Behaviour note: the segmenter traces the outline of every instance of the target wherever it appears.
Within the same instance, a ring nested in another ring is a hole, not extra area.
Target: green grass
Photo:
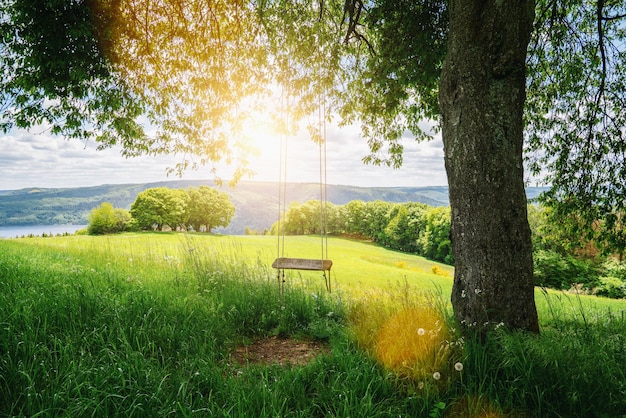
[[[370,417],[419,416],[492,416],[626,416],[626,302],[538,290],[536,297],[542,329],[540,337],[498,331],[484,342],[460,339],[452,327],[451,340],[461,349],[452,354],[449,366],[462,361],[464,370],[425,388],[385,370],[353,335],[356,322],[378,327],[393,309],[360,310],[364,303],[381,307],[372,298],[390,295],[389,302],[421,304],[414,295],[435,290],[441,295],[428,298],[447,316],[452,277],[451,267],[361,242],[332,238],[329,243],[334,293],[326,293],[319,273],[290,272],[284,295],[279,295],[273,269],[269,267],[276,254],[276,237],[238,237],[187,235],[161,233],[98,237],[81,236],[0,241],[0,416],[195,416],[366,416]],[[305,366],[239,365],[229,355],[238,344],[271,335],[323,341],[331,351]],[[319,239],[308,237],[286,237],[287,257],[319,258]],[[432,274],[435,264],[441,274]]]
[[[206,256],[215,256],[235,266],[243,263],[254,264],[270,269],[271,263],[277,256],[278,238],[269,236],[251,236],[187,235],[172,233],[143,233],[118,236],[78,236],[21,240],[26,244],[61,249],[72,254],[86,254],[90,258],[98,256],[115,259],[119,266],[129,264],[133,269],[133,274],[137,275],[136,269],[144,269],[146,265],[160,265],[168,268],[181,266],[188,260],[189,252]],[[334,289],[350,292],[356,292],[374,287],[383,288],[407,280],[410,284],[423,289],[434,289],[440,287],[449,292],[452,285],[452,267],[416,256],[385,249],[369,243],[338,238],[328,238],[328,257],[333,260],[331,275]],[[321,242],[319,237],[297,236],[285,238],[285,256],[297,258],[321,258]],[[318,272],[287,271],[287,275],[294,280],[317,281],[323,286],[323,280]],[[450,276],[436,275],[431,271],[435,265]]]

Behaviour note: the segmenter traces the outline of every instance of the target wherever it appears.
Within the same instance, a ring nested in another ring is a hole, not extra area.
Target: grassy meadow
[[[328,239],[333,292],[327,293],[320,272],[288,271],[283,294],[279,293],[276,277],[270,266],[277,253],[278,238],[262,236],[209,236],[168,233],[146,233],[96,237],[80,236],[0,240],[0,416],[265,416],[338,417],[459,416],[478,417],[519,416],[626,416],[626,302],[537,289],[536,297],[543,333],[537,337],[497,330],[483,343],[458,336],[448,301],[452,280],[453,268],[418,257],[390,251],[368,243],[336,238]],[[237,348],[268,336],[321,343],[327,348],[306,365],[239,362],[232,355]],[[319,237],[285,237],[285,257],[319,258],[321,251]]]

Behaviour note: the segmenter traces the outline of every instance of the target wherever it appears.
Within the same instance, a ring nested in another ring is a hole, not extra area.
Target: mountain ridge
[[[184,188],[205,185],[215,187],[228,194],[236,208],[236,213],[230,225],[218,231],[227,234],[243,234],[245,227],[260,231],[271,226],[278,219],[278,184],[274,182],[241,181],[233,188],[226,186],[218,187],[213,180],[171,180],[158,182],[115,184],[70,188],[48,188],[32,187],[15,190],[0,190],[0,226],[67,224],[86,224],[89,212],[95,207],[106,201],[117,207],[128,209],[142,190],[155,187]],[[381,200],[396,203],[419,202],[434,206],[445,206],[449,205],[448,186],[401,187],[363,187],[340,185],[326,185],[327,201],[337,205],[342,205],[354,200],[370,201]],[[292,183],[284,185],[286,202],[303,202],[320,198],[320,185],[316,183]],[[531,198],[536,197],[544,188],[528,188],[527,195]]]

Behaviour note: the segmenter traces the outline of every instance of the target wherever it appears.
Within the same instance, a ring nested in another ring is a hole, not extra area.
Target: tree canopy
[[[534,36],[530,44],[531,55],[528,61],[528,94],[526,110],[527,140],[527,157],[534,174],[542,176],[551,189],[544,197],[544,201],[553,208],[559,217],[572,221],[573,232],[593,239],[608,251],[622,253],[626,247],[624,216],[626,209],[626,139],[626,81],[623,76],[626,69],[626,26],[626,4],[620,1],[566,2],[544,0],[538,2]]]
[[[162,230],[166,226],[172,229],[176,229],[179,226],[187,225],[187,208],[189,197],[185,191],[180,189],[172,189],[165,187],[147,189],[139,193],[135,201],[131,206],[130,212],[132,216],[136,221],[139,228],[149,230],[153,229]]]
[[[439,117],[438,81],[446,51],[449,7],[445,1],[392,1],[256,2],[222,1],[208,4],[198,1],[152,0],[148,2],[99,0],[36,2],[23,0],[2,0],[0,61],[5,72],[0,87],[0,126],[6,131],[13,127],[47,126],[55,134],[96,141],[102,146],[121,145],[125,154],[166,153],[179,155],[178,170],[232,158],[243,162],[241,127],[257,105],[276,95],[278,87],[293,120],[310,114],[322,93],[329,100],[328,115],[338,112],[345,123],[360,122],[372,152],[365,161],[400,166],[402,162],[402,138],[408,130],[419,139],[432,135]],[[626,7],[621,2],[540,0],[536,5],[536,16],[528,58],[528,95],[526,110],[527,156],[532,169],[553,187],[546,200],[560,203],[560,211],[581,211],[587,219],[602,219],[609,230],[619,229],[626,193],[622,179],[626,176],[624,128],[624,48]]]
[[[188,195],[187,218],[187,224],[191,226],[196,231],[201,231],[203,227],[206,232],[210,232],[215,228],[228,226],[235,214],[235,207],[227,194],[207,186],[200,186],[197,188],[191,187],[186,190]]]
[[[198,1],[152,0],[148,2],[99,0],[36,2],[24,0],[3,0],[0,22],[0,60],[4,73],[0,86],[0,128],[44,126],[55,134],[98,142],[101,147],[121,145],[124,155],[169,153],[177,155],[178,171],[223,160],[243,162],[237,175],[245,173],[244,137],[241,128],[257,106],[267,107],[268,97],[277,106],[273,118],[282,119],[280,129],[293,129],[293,121],[310,114],[322,95],[328,104],[326,117],[338,113],[344,123],[360,123],[372,153],[364,161],[400,167],[402,160],[402,139],[409,130],[417,139],[433,135],[439,115],[438,82],[446,50],[449,5],[444,1],[391,1],[257,2],[223,1],[208,4]],[[564,214],[578,212],[586,224],[602,219],[596,238],[606,236],[608,249],[623,245],[623,226],[626,141],[624,137],[624,47],[626,6],[617,1],[581,1],[541,0],[536,2],[536,17],[527,61],[526,156],[532,170],[552,187],[545,199]],[[289,108],[291,120],[287,125],[281,111]]]
[[[199,186],[186,189],[171,189],[166,187],[150,188],[139,193],[135,201],[131,206],[130,212],[135,220],[139,228],[147,230],[156,229],[161,231],[165,226],[174,230],[178,228],[187,229],[192,228],[197,232],[210,232],[215,228],[228,226],[235,214],[235,208],[227,194],[207,186]]]

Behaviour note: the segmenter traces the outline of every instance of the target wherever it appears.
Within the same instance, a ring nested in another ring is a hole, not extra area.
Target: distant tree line
[[[295,202],[291,204],[280,221],[275,223],[268,232],[272,234],[301,235],[325,233],[331,235],[345,235],[368,239],[388,248],[416,254],[448,264],[454,264],[450,240],[450,209],[446,207],[432,207],[426,204],[413,202],[403,203],[394,203],[377,200],[369,202],[355,200],[343,205],[325,204],[325,209],[320,211],[320,200],[311,200],[302,204]],[[326,231],[321,231],[321,225],[325,225]]]
[[[320,211],[320,201],[311,200],[302,204],[295,202],[290,205],[281,220],[263,233],[294,235],[320,234],[320,225],[326,224],[326,234],[352,236],[370,240],[388,248],[416,254],[440,262],[455,264],[451,249],[450,232],[450,207],[433,207],[420,203],[393,203],[381,201],[364,202],[359,200],[352,201],[344,205],[334,205],[328,202],[324,211]],[[623,262],[624,246],[614,239],[610,243],[617,243],[612,246],[589,239],[580,233],[580,218],[566,218],[543,205],[529,204],[528,209],[530,226],[532,231],[535,284],[539,286],[616,298],[626,298],[626,266]],[[601,228],[600,224],[593,224],[590,228]],[[255,233],[248,229],[245,233]]]
[[[235,208],[227,194],[206,186],[200,186],[183,189],[174,189],[163,187],[147,189],[139,193],[129,211],[121,208],[114,208],[110,203],[105,202],[91,211],[89,218],[88,233],[95,235],[117,233],[127,231],[176,229],[189,230],[200,232],[211,232],[214,228],[227,226],[231,221],[235,213]]]

